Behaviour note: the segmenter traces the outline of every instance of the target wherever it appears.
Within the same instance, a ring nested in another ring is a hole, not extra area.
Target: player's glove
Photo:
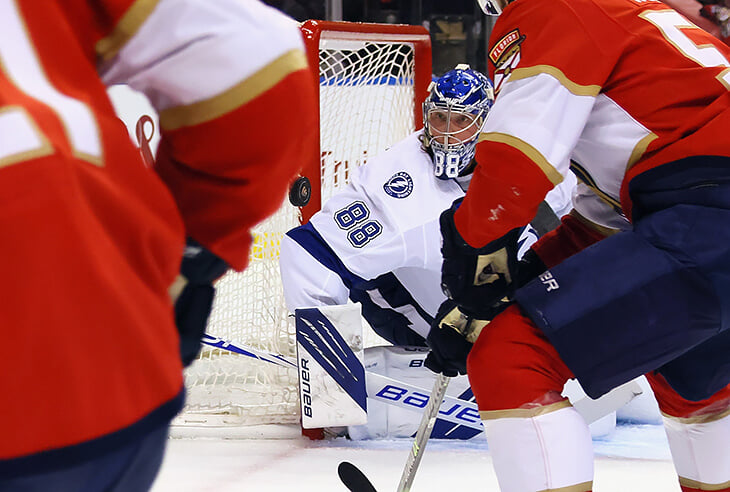
[[[494,307],[486,319],[480,319],[464,313],[459,308],[452,300],[446,300],[440,307],[427,337],[427,343],[431,350],[425,360],[424,365],[434,372],[453,377],[459,374],[466,374],[466,363],[467,357],[474,343],[485,326],[498,314],[508,306],[510,302],[501,302]]]
[[[201,342],[212,307],[215,291],[212,283],[226,272],[228,268],[227,263],[192,239],[188,238],[181,265],[181,276],[184,280],[185,284],[175,302],[174,308],[176,325],[180,336],[180,351],[183,364],[185,368],[195,359],[199,352]]]
[[[533,249],[528,249],[519,261],[517,267],[513,283],[516,289],[523,287],[523,286],[546,271],[547,267],[537,254]]]
[[[442,289],[445,295],[465,311],[478,318],[486,319],[504,298],[510,298],[514,292],[513,278],[516,271],[517,262],[518,240],[523,228],[515,228],[500,238],[481,248],[473,248],[461,237],[454,224],[454,214],[459,205],[456,201],[452,207],[441,214],[440,223],[443,240],[442,253],[443,258],[442,273]]]

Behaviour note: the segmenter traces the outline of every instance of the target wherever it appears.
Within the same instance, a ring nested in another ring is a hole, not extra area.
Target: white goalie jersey
[[[469,177],[445,180],[435,178],[430,155],[423,150],[420,139],[422,132],[416,132],[354,171],[350,184],[333,196],[309,222],[288,232],[282,241],[280,263],[286,303],[291,313],[296,308],[361,302],[363,316],[378,334],[395,345],[423,345],[433,318],[445,297],[440,288],[442,257],[440,252],[441,240],[439,217],[456,200],[464,196]],[[559,216],[570,210],[570,200],[575,181],[562,183],[548,195],[547,201]],[[528,226],[520,239],[520,255],[538,238],[535,230]]]

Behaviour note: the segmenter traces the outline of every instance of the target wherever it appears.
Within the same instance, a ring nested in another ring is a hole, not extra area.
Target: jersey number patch
[[[55,113],[63,125],[66,136],[75,157],[98,166],[103,165],[102,145],[98,127],[94,114],[86,104],[59,91],[47,77],[23,19],[14,1],[0,0],[0,31],[7,42],[0,43],[0,66],[7,80],[19,90],[34,99],[43,103]],[[0,166],[12,164],[52,153],[54,151],[48,139],[41,132],[29,113],[19,106],[10,106],[0,107],[0,146]],[[13,135],[13,138],[2,138],[3,135]]]
[[[356,201],[337,211],[334,215],[334,221],[340,229],[347,231],[347,239],[354,247],[359,248],[363,247],[382,233],[383,229],[382,225],[376,220],[368,220],[370,212],[364,202]]]
[[[671,10],[663,10],[661,11],[651,11],[643,12],[640,16],[657,27],[668,41],[682,54],[696,63],[704,67],[730,67],[730,63],[724,55],[717,48],[710,44],[700,46],[694,43],[681,29],[700,29],[675,11]],[[717,79],[724,85],[726,89],[730,89],[730,68],[726,68],[717,75]]]

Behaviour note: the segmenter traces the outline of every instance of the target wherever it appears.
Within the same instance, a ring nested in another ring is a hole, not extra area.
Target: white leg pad
[[[508,411],[506,418],[497,418],[484,421],[487,438],[500,488],[502,492],[532,492],[558,490],[564,490],[574,492],[583,492],[591,490],[593,477],[593,454],[592,443],[588,425],[573,407],[563,407],[553,411],[529,417],[511,417],[511,415],[532,411],[528,410]]]
[[[663,420],[674,464],[681,483],[698,488],[699,484],[710,485],[724,485],[730,488],[730,414],[718,419],[704,419],[700,422],[696,419],[679,419],[665,416]]]

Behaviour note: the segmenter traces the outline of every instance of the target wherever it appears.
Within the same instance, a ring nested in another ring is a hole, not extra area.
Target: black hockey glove
[[[447,299],[440,307],[427,337],[427,343],[431,350],[425,360],[424,365],[431,371],[453,377],[459,374],[466,374],[466,363],[467,357],[474,343],[485,326],[498,314],[508,306],[510,302],[500,302],[492,310],[486,319],[478,319],[463,313],[453,301]]]
[[[519,261],[517,267],[515,277],[513,281],[515,289],[519,289],[535,278],[546,271],[547,267],[532,248],[528,250]]]
[[[467,244],[456,229],[453,218],[458,205],[456,201],[452,207],[441,214],[440,223],[443,240],[442,253],[443,258],[442,273],[442,289],[445,295],[471,316],[484,319],[490,315],[495,307],[505,298],[510,298],[514,292],[513,278],[516,271],[517,262],[518,240],[523,228],[515,228],[500,238],[481,248],[474,248]]]
[[[212,283],[226,272],[228,266],[224,261],[192,239],[188,239],[186,245],[181,266],[181,275],[186,282],[180,294],[174,303],[175,320],[180,337],[180,349],[181,357],[184,367],[189,366],[199,353],[201,342],[212,307],[215,291]]]

